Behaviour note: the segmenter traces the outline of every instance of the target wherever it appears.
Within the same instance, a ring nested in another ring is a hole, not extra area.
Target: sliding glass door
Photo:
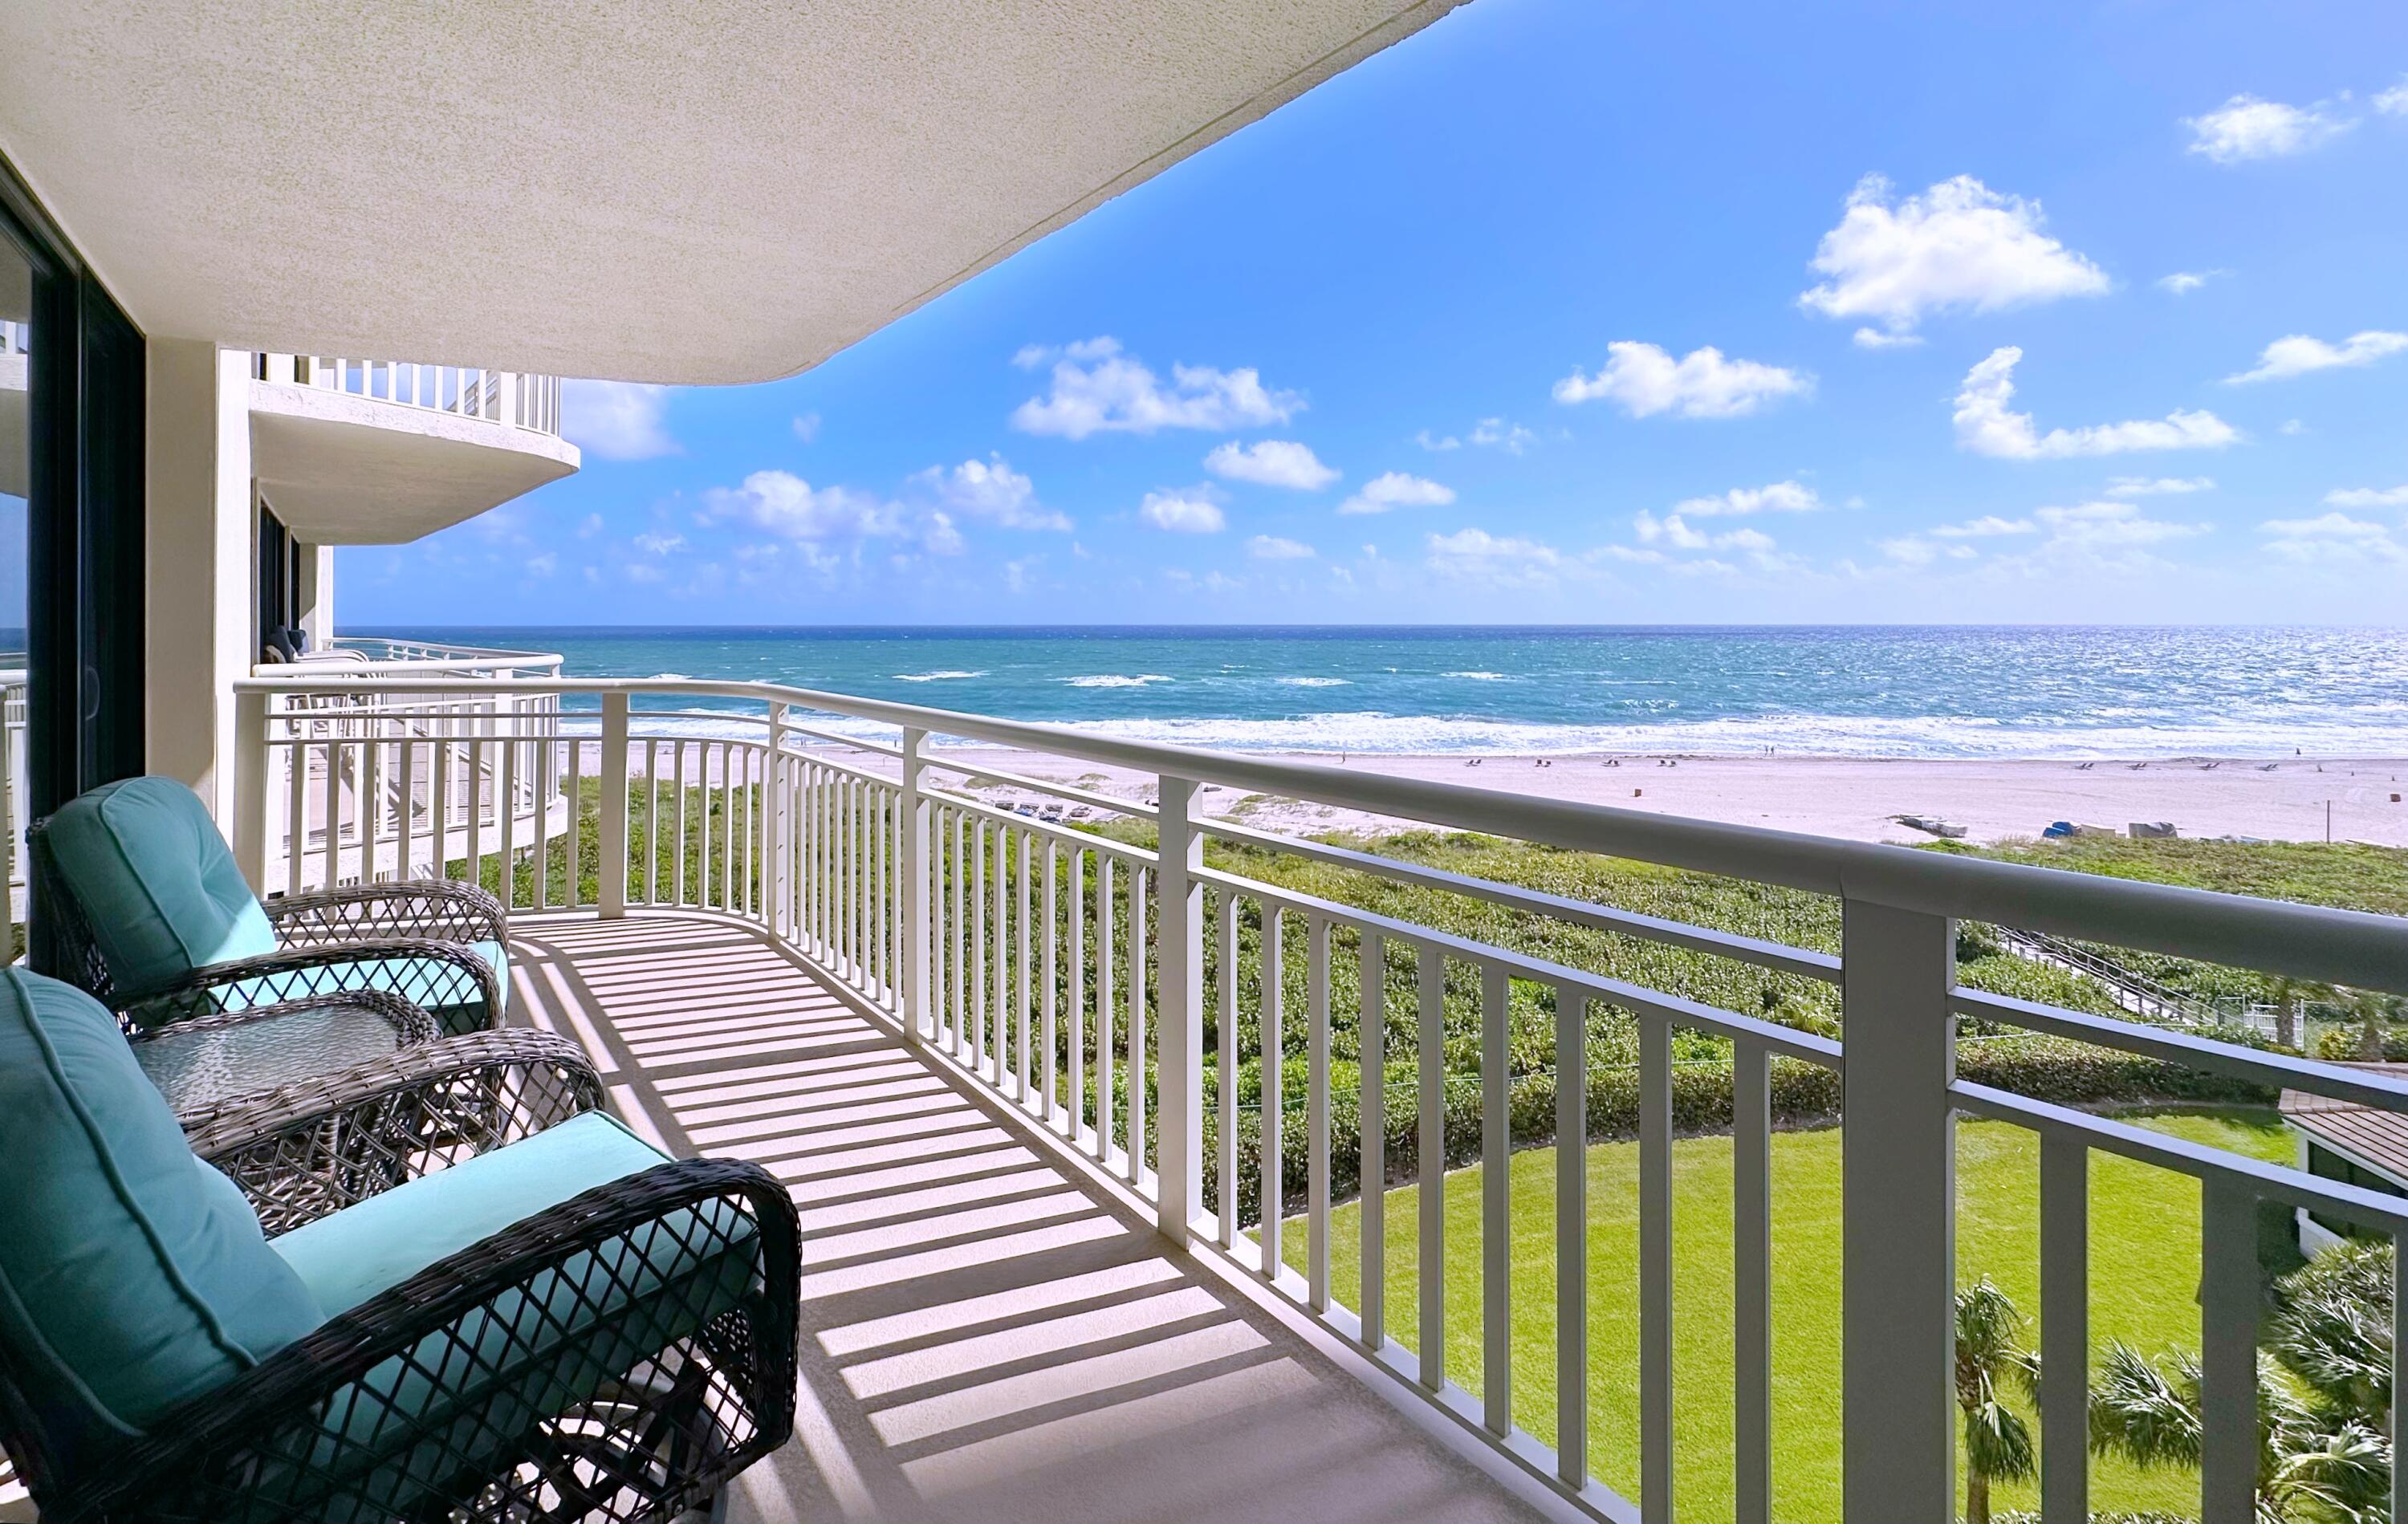
[[[145,355],[142,336],[4,164],[0,164],[0,830],[7,894],[0,901],[0,954],[12,959],[25,949],[28,920],[40,927],[24,865],[24,827],[86,788],[141,769]]]

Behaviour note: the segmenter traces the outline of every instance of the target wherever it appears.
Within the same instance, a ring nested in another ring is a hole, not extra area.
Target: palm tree
[[[2023,1417],[2005,1403],[1999,1391],[2002,1379],[2012,1374],[2028,1389],[2036,1371],[2036,1360],[2018,1341],[2024,1319],[2006,1294],[1985,1276],[1956,1293],[1955,1301],[1955,1384],[1956,1399],[1963,1414],[1968,1524],[1989,1524],[1991,1482],[2029,1479],[2036,1470],[2032,1436]]]
[[[2392,1245],[2340,1245],[2276,1282],[2258,1373],[2258,1511],[2260,1520],[2316,1524],[2374,1524],[2388,1518]],[[2111,1344],[2092,1386],[2089,1402],[2090,1444],[2095,1451],[2121,1455],[2143,1466],[2198,1467],[2202,1452],[2200,1362],[2186,1352],[2154,1360],[2119,1342]]]

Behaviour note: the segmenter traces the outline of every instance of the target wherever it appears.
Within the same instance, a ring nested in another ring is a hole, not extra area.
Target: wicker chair
[[[51,922],[50,949],[39,971],[76,984],[144,1029],[209,1014],[364,989],[391,992],[434,1014],[445,1032],[474,1032],[499,1025],[506,1003],[506,912],[494,897],[476,886],[444,880],[361,885],[258,902],[242,887],[230,852],[194,794],[170,780],[143,776],[93,790],[28,831],[31,859]],[[194,957],[195,946],[241,949],[233,956]],[[83,850],[62,850],[62,831],[76,836]]]
[[[238,1184],[278,1238],[242,1251],[290,1266],[330,1317],[127,1430],[67,1422],[50,1347],[0,1316],[0,1436],[48,1524],[425,1521],[451,1524],[652,1524],[710,1509],[729,1478],[790,1437],[796,1372],[798,1233],[792,1200],[767,1172],[744,1161],[665,1161],[595,1112],[600,1081],[575,1047],[549,1034],[516,1030],[398,1051],[381,1075],[356,1070],[338,1086],[298,1087],[229,1106],[190,1135],[194,1152]],[[111,1063],[55,984],[0,971],[0,1017],[31,1010],[88,1075]],[[508,1099],[490,1133],[439,1161],[408,1144],[465,1079]],[[333,1175],[295,1169],[330,1129],[391,1143],[390,1169]],[[477,1215],[510,1210],[513,1170],[521,1196],[580,1173],[597,1181],[487,1231]],[[212,1271],[249,1298],[264,1276],[222,1256]],[[147,1177],[183,1193],[174,1169]]]
[[[157,1027],[143,1028],[121,1018],[120,1023],[145,1074],[161,1091],[188,1131],[257,1092],[274,1091],[362,1064],[382,1062],[403,1048],[437,1042],[441,1035],[431,1015],[397,996],[383,991],[362,990],[194,1017]]]

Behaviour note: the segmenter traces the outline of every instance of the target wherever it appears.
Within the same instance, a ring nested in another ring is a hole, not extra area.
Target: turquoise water
[[[1031,720],[1065,722],[1127,737],[1263,750],[1530,754],[1607,750],[1967,757],[2064,757],[2317,754],[2408,755],[2408,631],[2237,628],[1188,628],[415,629],[377,633],[560,651],[571,675],[757,679]]]

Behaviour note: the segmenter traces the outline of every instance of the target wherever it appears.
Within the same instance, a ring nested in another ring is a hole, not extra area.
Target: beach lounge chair
[[[0,1208],[0,1440],[45,1520],[71,1524],[474,1519],[651,1524],[708,1504],[730,1477],[790,1436],[796,1391],[799,1236],[792,1199],[759,1165],[724,1160],[669,1161],[597,1109],[599,1082],[571,1049],[523,1064],[494,1094],[542,1098],[552,1127],[519,1126],[499,1145],[368,1181],[365,1193],[324,1192],[320,1210],[271,1239],[240,1183],[243,1155],[345,1124],[383,1099],[359,1091],[252,1116],[248,1137],[220,1136],[197,1153],[136,1065],[110,1014],[85,992],[20,969],[0,970],[0,1154],[15,1161]],[[567,1062],[577,1070],[566,1088],[527,1082]],[[487,1033],[567,1048],[546,1033]]]
[[[103,786],[78,797],[29,831],[32,862],[47,894],[53,933],[36,952],[38,970],[76,984],[146,1030],[190,1018],[364,989],[390,992],[429,1012],[446,1033],[478,1032],[499,1024],[508,986],[505,911],[494,897],[475,886],[443,880],[366,884],[261,902],[251,894],[214,823],[191,790],[168,778],[136,777]]]

